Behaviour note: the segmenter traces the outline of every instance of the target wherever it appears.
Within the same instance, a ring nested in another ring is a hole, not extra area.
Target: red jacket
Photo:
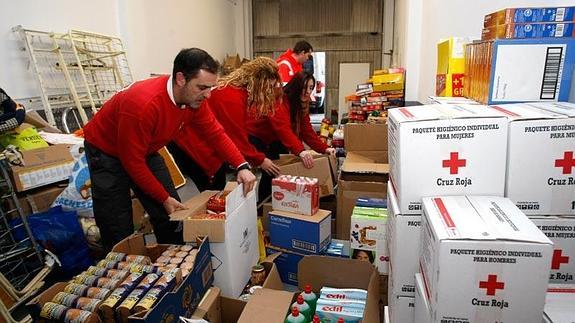
[[[276,61],[278,65],[281,80],[284,85],[288,83],[293,77],[297,73],[303,70],[303,66],[292,56],[293,52],[291,49],[289,49],[281,55]]]
[[[324,153],[328,146],[320,140],[318,136],[312,127],[309,114],[303,115],[300,124],[300,134],[295,134],[291,127],[291,118],[288,98],[284,96],[282,104],[277,106],[274,115],[257,119],[252,117],[248,117],[247,129],[248,133],[260,139],[267,145],[279,140],[292,154],[297,155],[304,150],[303,141],[311,148],[319,153]]]
[[[231,149],[226,143],[225,134],[220,127],[215,126],[207,107],[203,105],[199,108],[194,109],[187,107],[183,109],[173,103],[168,94],[167,89],[168,76],[163,76],[133,83],[127,88],[119,92],[106,102],[100,110],[84,128],[85,139],[91,144],[106,153],[119,159],[127,173],[137,186],[150,196],[159,202],[165,201],[169,195],[162,185],[155,177],[146,164],[146,157],[157,151],[178,136],[179,131],[184,124],[188,124],[202,134],[217,149],[224,151]]]
[[[210,97],[207,101],[209,107],[217,120],[221,125],[231,140],[249,163],[253,166],[259,166],[265,158],[264,154],[258,151],[249,143],[246,128],[246,121],[248,113],[247,104],[247,90],[230,86],[213,90]],[[185,138],[190,142],[194,142],[193,149],[185,149],[188,153],[204,170],[208,176],[213,176],[226,159],[222,157],[220,152],[211,145],[205,142],[206,134],[201,132],[200,129],[192,128],[190,132],[185,128]],[[179,147],[185,148],[178,142]]]

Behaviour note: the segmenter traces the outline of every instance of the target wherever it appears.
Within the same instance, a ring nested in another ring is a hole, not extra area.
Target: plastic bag
[[[0,144],[5,147],[11,144],[17,147],[21,150],[30,150],[40,148],[48,147],[48,145],[44,139],[39,135],[35,127],[31,125],[27,124],[23,124],[10,132],[0,136]]]
[[[73,211],[65,212],[60,205],[52,208],[45,212],[33,214],[27,218],[28,223],[34,237],[39,244],[44,248],[54,253],[59,259],[62,265],[61,271],[67,275],[74,275],[80,273],[91,265],[93,261],[90,256],[87,242],[77,217],[77,213]],[[26,237],[23,229],[14,231],[16,239],[21,240]],[[15,227],[23,222],[19,217],[11,221],[11,226]]]
[[[93,218],[93,202],[91,196],[91,186],[90,175],[86,156],[85,155],[83,145],[76,145],[71,148],[71,153],[76,161],[73,167],[72,172],[69,178],[69,182],[68,186],[56,199],[53,204],[53,206],[61,205],[65,211],[76,210],[79,217],[88,217]]]

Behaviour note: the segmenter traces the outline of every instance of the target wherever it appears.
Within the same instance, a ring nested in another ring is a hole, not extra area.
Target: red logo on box
[[[282,192],[274,192],[273,195],[274,199],[279,201],[283,200],[285,196],[284,195]]]
[[[504,282],[498,282],[497,279],[497,275],[488,274],[488,280],[486,281],[480,281],[479,284],[479,288],[485,288],[486,290],[486,295],[493,296],[495,295],[497,289],[499,289],[503,290],[505,285]]]
[[[458,174],[459,167],[466,167],[466,159],[459,159],[458,152],[451,152],[450,155],[450,159],[442,161],[442,167],[445,168],[449,168],[450,170],[450,174]]]
[[[562,168],[563,168],[562,173],[563,174],[572,174],[573,170],[575,166],[575,160],[573,151],[565,151],[564,154],[563,159],[556,159],[555,162],[555,167]]]
[[[562,256],[562,250],[560,249],[556,249],[558,250],[554,250],[553,255],[551,268],[555,270],[561,269],[560,268],[561,264],[565,264],[569,263],[569,257],[567,256]]]

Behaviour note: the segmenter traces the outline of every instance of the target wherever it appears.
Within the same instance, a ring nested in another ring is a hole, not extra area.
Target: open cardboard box
[[[319,187],[319,196],[322,197],[332,195],[335,193],[334,188],[334,182],[336,178],[337,169],[335,157],[329,155],[313,154],[314,160],[314,167],[310,169],[305,168],[299,157],[293,155],[289,155],[280,155],[279,159],[274,161],[280,168],[280,173],[283,175],[288,175],[309,177],[318,179]]]
[[[129,317],[129,322],[161,322],[164,318],[171,317],[176,318],[180,316],[189,317],[194,312],[203,296],[213,282],[213,276],[210,253],[210,245],[207,238],[198,241],[198,251],[193,269],[175,289],[167,293],[161,298],[156,303],[149,311],[137,313]],[[137,255],[143,255],[155,260],[167,249],[169,245],[146,245],[144,235],[140,234],[134,234],[117,243],[111,251]],[[68,282],[64,282],[55,284],[30,301],[28,305],[34,318],[38,320],[39,313],[43,305],[54,297],[59,292],[63,291]]]
[[[208,290],[199,304],[198,307],[192,316],[192,319],[204,319],[211,323],[233,323],[237,322],[247,302],[238,299],[221,296],[221,290],[217,287],[213,287]]]
[[[183,235],[184,241],[192,241],[201,236],[207,236],[210,241],[210,249],[213,256],[214,274],[215,278],[214,285],[220,287],[222,295],[230,297],[239,297],[245,285],[249,281],[252,266],[259,260],[256,197],[253,189],[247,196],[243,196],[243,186],[229,181],[224,190],[229,192],[225,199],[226,219],[195,219],[190,217],[195,215],[205,213],[209,198],[219,192],[215,191],[205,191],[183,203],[188,209],[175,212],[170,215],[172,221],[183,221]]]
[[[367,290],[368,294],[364,315],[363,322],[368,323],[380,323],[379,306],[379,276],[376,269],[371,264],[357,260],[320,256],[306,256],[299,262],[298,275],[298,286],[300,290],[304,289],[305,285],[309,284],[317,295],[322,287],[346,288],[358,288]],[[291,305],[295,299],[296,294],[280,290],[273,290],[265,288],[256,291],[245,307],[238,321],[240,323],[263,322],[284,322],[286,316]]]

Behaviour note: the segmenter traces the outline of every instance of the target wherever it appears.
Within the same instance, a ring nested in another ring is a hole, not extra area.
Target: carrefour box
[[[544,323],[572,323],[575,316],[575,298],[575,285],[571,284],[550,284],[547,290],[544,318]]]
[[[571,216],[529,216],[533,222],[554,244],[554,248],[551,263],[550,283],[556,283],[571,284],[575,283],[575,217]]]
[[[513,23],[530,23],[553,22],[560,22],[575,21],[575,7],[542,7],[538,8],[509,8],[500,10],[489,14],[484,17],[484,27]]]
[[[317,254],[326,250],[331,240],[331,212],[320,209],[312,216],[274,210],[269,212],[269,227],[270,241],[272,245],[290,250],[307,254]]]
[[[278,272],[282,282],[286,284],[297,285],[298,283],[298,265],[300,260],[305,256],[304,254],[277,247],[269,244],[266,248],[266,255],[268,256],[276,253],[280,253],[274,260],[274,262],[277,267]]]
[[[415,289],[414,274],[419,271],[418,260],[420,249],[421,221],[421,214],[409,215],[400,214],[398,203],[392,188],[388,183],[388,197],[389,213],[387,227],[387,242],[390,260],[389,265],[390,269],[389,286],[389,297],[406,296],[414,297]]]
[[[412,323],[421,323],[414,320],[415,308],[415,298],[412,296],[398,296],[390,298],[389,307],[390,322]]]
[[[503,196],[505,180],[505,167],[507,144],[507,120],[503,114],[481,105],[429,105],[392,109],[388,113],[390,178],[398,200],[399,212],[403,214],[421,214],[421,197],[433,195],[459,195],[466,194]]]
[[[415,284],[416,288],[415,297],[415,322],[420,323],[431,323],[429,301],[426,297],[426,294],[424,289],[423,280],[421,274],[415,274]]]
[[[316,213],[319,208],[319,184],[317,178],[312,178],[299,176],[285,175],[280,175],[272,180],[272,205],[274,210],[298,213],[306,215],[312,215]]]
[[[490,58],[487,64],[491,66],[488,79],[487,104],[499,104],[535,101],[568,101],[571,87],[575,62],[575,38],[547,38],[545,39],[500,39],[492,41]]]
[[[426,296],[429,300],[432,322],[439,322],[456,318],[463,322],[508,322],[537,323],[541,322],[553,246],[551,241],[508,199],[502,197],[486,196],[444,196],[444,197],[423,197],[422,231],[420,265]]]
[[[572,37],[575,35],[574,30],[574,23],[536,23],[532,24],[509,24],[493,26],[482,29],[482,40],[503,39],[501,38],[513,39],[536,38],[555,38]]]
[[[210,248],[213,256],[212,261],[214,267],[215,285],[221,289],[222,295],[230,297],[239,297],[245,285],[250,279],[252,266],[258,262],[259,257],[258,242],[256,197],[253,191],[244,196],[243,191],[243,184],[238,185],[234,182],[229,182],[224,190],[229,192],[225,198],[226,219],[216,219],[194,218],[194,215],[206,213],[207,204],[210,197],[219,192],[216,191],[205,191],[183,203],[188,209],[174,212],[170,216],[172,221],[183,221],[183,235],[184,241],[194,241],[199,236],[208,236],[210,240]]]
[[[575,159],[574,155],[575,129],[575,104],[563,102],[543,102],[492,106],[494,109],[504,113],[509,119],[509,132],[505,196],[511,199],[525,214],[544,215],[560,215],[575,214]]]

